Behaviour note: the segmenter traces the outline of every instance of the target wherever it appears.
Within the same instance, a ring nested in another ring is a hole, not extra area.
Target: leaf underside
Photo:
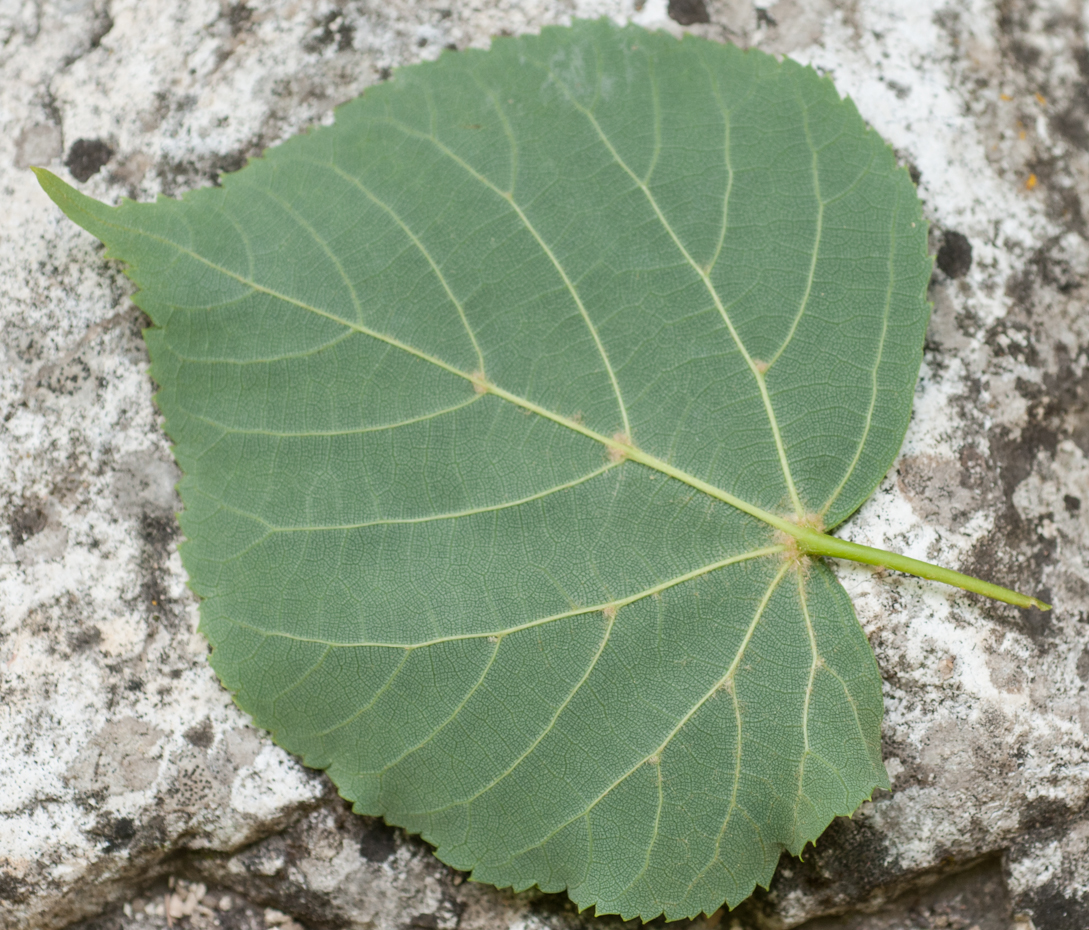
[[[786,59],[597,21],[510,40],[406,69],[338,111],[335,125],[286,142],[213,188],[149,205],[102,206],[41,171],[42,184],[68,215],[104,241],[139,285],[160,406],[183,473],[183,555],[222,682],[279,743],[328,773],[356,809],[423,835],[446,863],[501,886],[561,891],[601,913],[679,918],[738,903],[770,879],[783,848],[794,853],[888,782],[880,756],[881,689],[876,663],[844,590],[823,563],[799,560],[749,509],[836,526],[862,503],[891,464],[906,429],[928,313],[926,230],[907,172],[826,79]]]

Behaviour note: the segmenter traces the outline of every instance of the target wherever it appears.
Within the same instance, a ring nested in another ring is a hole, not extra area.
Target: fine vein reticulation
[[[787,60],[601,22],[516,39],[407,70],[339,111],[336,125],[282,145],[213,189],[174,201],[106,208],[40,171],[43,186],[69,216],[105,241],[139,285],[160,405],[183,472],[183,555],[221,679],[277,741],[329,773],[358,809],[423,834],[446,862],[494,884],[560,890],[602,913],[677,919],[738,902],[770,878],[782,849],[795,852],[888,781],[880,757],[881,688],[875,661],[845,593],[818,555],[886,565],[1028,606],[1040,602],[942,568],[843,541],[827,533],[862,503],[895,457],[906,426],[926,322],[926,230],[912,186],[888,149],[825,80]]]

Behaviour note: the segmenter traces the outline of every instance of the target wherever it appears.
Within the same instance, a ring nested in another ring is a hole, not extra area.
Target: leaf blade
[[[624,915],[683,917],[740,900],[769,880],[781,849],[794,851],[887,782],[880,756],[880,677],[846,595],[823,566],[794,563],[773,530],[820,508],[829,525],[845,518],[881,478],[903,438],[925,322],[925,226],[904,171],[828,82],[789,62],[598,22],[507,42],[410,70],[339,111],[336,125],[286,143],[223,184],[173,202],[104,208],[42,175],[51,197],[128,263],[155,328],[148,333],[160,403],[184,471],[183,553],[222,680],[278,741],[329,773],[357,807],[424,834],[444,860],[495,884],[568,890],[578,904]]]

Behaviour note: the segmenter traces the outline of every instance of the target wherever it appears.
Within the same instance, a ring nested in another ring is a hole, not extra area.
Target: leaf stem
[[[796,525],[793,530],[785,530],[798,541],[798,547],[808,555],[839,558],[895,570],[916,576],[941,582],[1023,608],[1036,608],[1047,612],[1052,606],[1037,599],[968,575],[905,556],[841,539]]]
[[[884,550],[866,546],[831,536],[759,508],[687,473],[619,439],[603,439],[605,444],[628,458],[682,481],[692,487],[748,513],[797,541],[799,551],[812,556],[838,558],[895,570],[919,577],[937,581],[1023,608],[1050,610],[1052,606],[1037,599],[959,572]]]

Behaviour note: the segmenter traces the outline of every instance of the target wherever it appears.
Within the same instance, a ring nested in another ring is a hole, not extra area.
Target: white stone
[[[100,140],[113,155],[79,186],[105,201],[179,194],[307,126],[331,120],[333,107],[379,79],[381,69],[436,56],[444,45],[486,47],[491,38],[581,16],[607,15],[681,32],[663,0],[538,0],[450,5],[450,16],[411,0],[335,5],[319,0],[228,5],[217,0],[0,1],[0,667],[0,930],[57,927],[133,897],[179,849],[238,855],[191,860],[205,879],[273,904],[305,890],[352,926],[401,927],[406,913],[428,915],[436,927],[569,927],[577,919],[561,910],[528,912],[531,898],[460,882],[418,844],[398,842],[380,862],[363,856],[360,844],[388,834],[344,814],[324,778],[306,770],[250,726],[211,673],[176,548],[177,472],[158,422],[130,286],[89,237],[58,214],[26,168],[39,163],[73,180],[63,163],[78,140]],[[1071,814],[1089,802],[1089,561],[1089,314],[1085,313],[1089,255],[1080,203],[1089,193],[1089,155],[1076,136],[1086,11],[1071,0],[1014,0],[1000,5],[979,0],[778,0],[761,20],[749,0],[714,0],[711,24],[688,30],[792,55],[831,74],[869,122],[921,173],[920,191],[938,248],[947,229],[972,242],[972,268],[956,281],[937,271],[931,295],[936,305],[912,421],[900,460],[842,535],[1051,592],[1056,609],[1046,617],[997,608],[926,582],[838,566],[886,678],[885,752],[894,787],[832,830],[803,863],[790,862],[745,913],[769,926],[791,926],[818,914],[879,905],[897,890],[1004,851],[1009,896],[1028,926],[1059,928],[1057,913],[1089,914],[1088,832]],[[186,910],[192,893],[180,888],[146,912]],[[277,833],[290,826],[294,852]]]

